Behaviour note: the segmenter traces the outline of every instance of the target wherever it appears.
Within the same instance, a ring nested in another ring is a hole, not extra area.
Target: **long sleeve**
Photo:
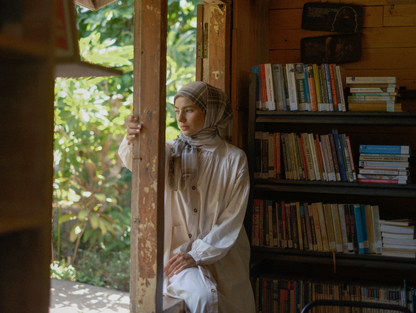
[[[215,223],[212,227],[211,231],[204,237],[200,235],[192,244],[191,251],[188,252],[195,260],[198,264],[204,265],[211,264],[223,258],[234,244],[239,236],[244,219],[248,200],[250,184],[246,158],[245,156],[239,159],[238,170],[235,174],[235,179],[230,189],[229,201],[225,203],[221,203],[220,199],[212,199],[211,201],[216,203],[217,206],[225,205],[224,209],[217,207],[218,216]],[[224,176],[234,176],[232,174]],[[217,188],[222,188],[220,184]]]
[[[132,146],[127,144],[129,143],[125,137],[119,147],[118,153],[124,164],[131,172],[132,169]]]

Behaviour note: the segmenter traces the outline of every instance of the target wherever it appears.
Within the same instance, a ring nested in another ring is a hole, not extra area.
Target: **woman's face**
[[[175,102],[175,106],[176,118],[179,126],[185,136],[192,136],[196,134],[204,128],[205,120],[205,116],[202,110],[190,100],[180,95]]]

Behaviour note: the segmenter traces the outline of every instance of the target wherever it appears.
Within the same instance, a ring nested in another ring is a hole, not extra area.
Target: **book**
[[[352,112],[403,112],[402,105],[401,103],[396,103],[394,101],[390,102],[385,102],[371,103],[367,102],[363,103],[357,103],[349,102],[348,105],[348,110]]]
[[[385,232],[401,234],[410,234],[414,235],[415,231],[414,225],[408,226],[388,225],[381,223],[382,220],[380,220],[380,230],[383,236],[384,231]]]
[[[262,132],[260,131],[255,131],[255,140],[254,145],[255,143],[254,152],[254,178],[262,178],[262,152],[261,148],[262,144]]]
[[[315,174],[315,178],[317,181],[321,180],[321,177],[319,169],[318,157],[319,157],[317,153],[315,144],[314,137],[312,133],[308,133],[309,143],[312,156],[313,166]]]
[[[313,222],[313,216],[310,215],[310,211],[309,206],[307,202],[306,201],[303,205],[304,215],[305,219],[305,223],[307,238],[307,242],[308,242],[307,246],[309,251],[317,250],[313,247],[316,245],[315,242],[315,238],[314,240],[312,229],[313,229],[311,220],[311,218]]]
[[[388,154],[394,154],[398,155],[405,154],[410,154],[410,146],[406,145],[365,145],[363,144],[359,146],[359,153],[367,153]]]
[[[404,162],[409,160],[409,156],[393,155],[376,155],[364,154],[360,154],[359,159],[359,161],[387,161]]]
[[[341,226],[341,222],[339,214],[339,209],[337,204],[336,203],[332,203],[330,204],[331,208],[332,218],[334,232],[335,238],[336,252],[343,252],[343,240]]]
[[[312,68],[315,86],[316,100],[317,102],[317,111],[322,111],[319,109],[322,108],[323,102],[321,88],[318,65],[316,64],[312,64]],[[316,110],[312,110],[315,111],[316,111]]]
[[[370,84],[391,83],[396,83],[398,78],[394,77],[354,77],[348,76],[350,77],[346,77],[346,83],[349,84]]]
[[[252,74],[253,72],[256,76],[256,103],[255,108],[257,109],[261,109],[261,99],[260,82],[260,78],[259,67],[257,64],[256,66],[252,66]]]
[[[275,146],[274,144],[275,150],[274,154],[275,158],[275,178],[280,179],[282,178],[282,174],[281,149],[281,134],[276,132],[274,134],[274,138]]]
[[[288,248],[293,248],[293,232],[291,218],[291,209],[289,201],[284,203],[285,214],[285,218],[286,224],[285,222],[286,227],[287,245]]]
[[[353,155],[350,141],[349,136],[345,136],[345,137],[347,144],[348,148],[348,152],[350,156],[351,166],[354,179],[355,182],[357,180],[355,167]]]
[[[345,168],[345,163],[343,158],[342,149],[339,137],[338,130],[333,128],[332,133],[334,137],[334,138],[336,149],[337,158],[339,166],[340,173],[341,177],[341,181],[347,181],[346,173]]]
[[[318,65],[318,70],[320,82],[321,91],[322,101],[321,107],[318,106],[318,111],[329,111],[329,103],[328,96],[327,85],[325,77],[325,71],[322,65]]]
[[[261,148],[262,154],[262,178],[266,178],[265,179],[269,178],[269,160],[268,162],[269,154],[268,150],[269,146],[269,133],[267,132],[262,132]]]
[[[308,133],[302,133],[301,135],[301,139],[302,138],[305,150],[306,161],[306,165],[308,170],[308,179],[310,180],[314,180],[316,179],[314,165],[312,157],[312,154],[311,147],[308,135]]]
[[[271,200],[267,200],[267,207],[268,217],[267,221],[268,225],[268,236],[269,240],[268,241],[268,245],[269,247],[273,247],[274,246],[274,242],[273,219],[273,214],[274,208],[273,201]]]
[[[310,207],[307,207],[311,210],[313,218],[314,224],[315,233],[317,245],[317,251],[324,251],[322,236],[321,228],[320,224],[319,215],[317,207],[317,203],[312,203]]]
[[[274,93],[273,78],[272,67],[270,63],[265,63],[264,66],[265,73],[266,85],[267,98],[266,105],[266,109],[271,110],[276,110],[276,106],[275,102]]]
[[[361,178],[357,178],[357,182],[362,183],[369,183],[388,184],[401,184],[399,185],[407,184],[407,180],[386,179],[375,179]]]
[[[409,162],[399,161],[369,161],[359,160],[359,166],[364,167],[373,167],[382,168],[386,167],[393,168],[391,167],[398,168],[405,168],[409,167]]]
[[[360,179],[375,179],[384,180],[382,179],[389,180],[401,180],[407,182],[409,176],[405,176],[403,175],[399,176],[389,175],[383,175],[365,174],[358,174],[357,178],[358,177]]]
[[[282,235],[280,236],[282,237],[281,241],[281,245],[283,248],[287,248],[288,247],[287,234],[287,225],[286,212],[286,208],[284,200],[283,202],[282,200],[279,208],[279,212],[281,212]]]
[[[299,110],[298,104],[298,100],[296,88],[295,66],[294,64],[289,63],[287,64],[286,65],[286,71],[288,90],[288,94],[290,110],[295,111]]]
[[[349,253],[353,252],[353,248],[349,246],[349,239],[348,235],[350,231],[349,229],[347,230],[347,224],[345,210],[345,204],[338,204],[338,210],[339,222],[341,229],[342,240],[343,248],[343,253]],[[351,241],[351,246],[352,244],[352,239]],[[349,221],[348,222],[349,225]]]
[[[333,64],[326,64],[326,65],[328,68],[330,84],[331,91],[332,95],[333,107],[334,109],[332,110],[337,112],[340,111],[339,108],[338,103],[339,93],[337,92],[337,88],[335,75],[334,66]]]
[[[318,134],[315,134],[315,143],[316,151],[318,162],[320,176],[321,180],[326,181],[328,180],[323,161],[322,156],[323,156],[322,152],[321,145]]]
[[[412,239],[412,240],[416,239],[413,233],[405,234],[407,233],[396,233],[384,231],[382,233],[380,232],[383,241],[385,239],[383,238],[388,238],[402,240],[408,240]]]
[[[340,96],[340,111],[346,112],[346,107],[344,95],[344,91],[342,83],[341,71],[340,66],[337,65],[336,67],[336,71],[338,80],[339,87],[338,85]]]
[[[341,181],[341,175],[339,163],[336,151],[336,145],[333,134],[329,134],[325,136],[326,143],[328,147],[329,159],[329,163],[331,170],[334,174],[334,181]]]
[[[363,235],[364,251],[364,253],[369,253],[369,248],[368,233],[366,217],[365,210],[365,205],[363,204],[360,205],[361,218]]]
[[[274,133],[268,133],[268,178],[276,178],[276,174],[275,165],[276,164],[275,159],[275,138]]]
[[[257,204],[259,208],[259,229],[258,234],[259,242],[259,246],[264,246],[265,244],[265,239],[264,241],[265,236],[264,219],[264,201],[261,199],[257,199]]]
[[[260,64],[258,65],[259,69],[259,74],[260,94],[260,100],[261,102],[259,110],[267,110],[267,103],[268,99],[267,95],[266,76],[265,68],[264,64]]]
[[[333,95],[331,87],[330,75],[329,71],[329,67],[327,63],[325,63],[321,65],[322,67],[323,78],[325,79],[326,83],[326,87],[328,99],[328,111],[334,111],[334,102]]]
[[[390,175],[407,176],[409,175],[409,171],[407,170],[402,170],[378,169],[369,169],[359,168],[359,174],[364,174],[383,175]]]
[[[286,110],[286,98],[284,88],[284,83],[282,65],[280,64],[273,64],[272,66],[273,80],[274,93],[276,106],[276,109],[281,111]]]
[[[355,222],[358,247],[358,253],[361,254],[365,254],[364,245],[363,223],[361,213],[361,208],[360,204],[353,204],[354,220]]]
[[[312,111],[311,104],[311,96],[309,88],[309,80],[308,76],[307,67],[306,65],[303,65],[304,78],[305,86],[306,104],[305,110],[308,111]]]
[[[303,210],[303,206],[302,205],[302,210],[299,202],[295,202],[294,205],[295,205],[296,213],[297,230],[298,246],[300,250],[304,250],[304,243],[303,238],[304,240],[303,233],[302,219],[301,215]],[[304,216],[304,211],[303,214]]]
[[[293,248],[295,249],[299,249],[299,242],[298,223],[297,214],[296,203],[294,202],[290,202],[289,206],[290,210],[290,221],[291,227],[292,233],[291,231],[292,236]]]
[[[394,87],[350,87],[350,92],[353,93],[366,93],[391,92],[398,92],[398,89]]]
[[[355,217],[354,210],[354,205],[352,204],[348,204],[348,213],[350,225],[351,234],[353,245],[353,247],[354,253],[358,254],[358,245],[357,230]]]
[[[351,101],[379,101],[377,102],[384,101],[395,101],[397,97],[395,96],[379,96],[373,95],[375,96],[367,95],[358,95],[354,96],[348,96],[349,103]]]
[[[348,182],[352,182],[356,181],[356,177],[354,175],[352,168],[352,160],[350,160],[350,154],[348,148],[348,146],[346,140],[346,135],[344,134],[339,134],[339,137],[341,144],[343,156],[345,163],[346,170],[346,174]]]
[[[383,245],[401,245],[412,246],[416,246],[416,239],[407,239],[395,238],[383,237],[382,241]]]
[[[302,111],[308,110],[307,105],[306,85],[305,78],[304,68],[302,63],[296,63],[294,66],[295,72],[296,88],[297,94],[298,108],[301,112]]]
[[[322,202],[318,202],[314,205],[316,205],[316,210],[318,214],[318,219],[320,227],[321,234],[322,240],[322,245],[323,251],[330,251],[326,225],[325,215],[324,210],[323,204]]]
[[[302,248],[300,245],[300,249],[306,250],[310,250],[309,245],[308,235],[307,230],[306,218],[305,209],[303,204],[299,204],[299,202],[297,202],[297,208],[299,205],[299,213],[300,217],[301,231],[299,232],[302,236]]]
[[[318,111],[318,101],[317,97],[315,80],[313,70],[313,66],[311,65],[307,65],[306,68],[308,78],[309,90],[311,105],[311,111]]]
[[[325,219],[325,223],[327,234],[329,249],[331,251],[336,251],[336,247],[335,234],[334,230],[332,212],[330,203],[324,203],[323,206]]]

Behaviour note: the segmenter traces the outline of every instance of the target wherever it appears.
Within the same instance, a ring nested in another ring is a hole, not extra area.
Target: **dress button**
[[[192,186],[192,190],[196,190],[196,186]]]
[[[188,234],[188,237],[191,238],[193,236],[190,234]]]
[[[215,289],[211,289],[211,292],[215,293],[217,291]]]
[[[195,214],[197,211],[196,207],[194,210]]]

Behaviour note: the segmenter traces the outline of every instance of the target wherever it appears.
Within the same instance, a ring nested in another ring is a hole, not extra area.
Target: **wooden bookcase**
[[[381,219],[406,218],[416,218],[416,171],[414,161],[416,153],[416,112],[392,113],[343,112],[303,112],[257,111],[249,104],[248,113],[248,132],[246,152],[248,156],[252,183],[250,199],[245,224],[247,232],[251,238],[253,199],[262,199],[306,202],[341,203],[354,203],[379,205]],[[389,185],[340,182],[305,181],[270,179],[254,179],[254,135],[256,130],[271,132],[330,134],[332,129],[350,135],[355,165],[357,169],[359,144],[375,144],[410,145],[413,160],[411,166],[412,183],[405,185]],[[278,248],[252,247],[251,260],[252,276],[293,278],[312,277],[329,281],[362,280],[370,283],[403,284],[404,279],[409,284],[416,283],[416,259],[386,257],[372,254],[352,255],[328,252],[318,252]],[[399,4],[390,7],[386,1],[374,0],[370,4],[357,0],[352,3],[364,6],[365,13],[363,49],[362,61],[339,65],[344,68],[346,76],[397,76],[400,86],[415,89],[415,65],[413,61],[405,62],[399,60],[407,59],[406,55],[416,48],[416,42],[403,44],[405,36],[409,36],[416,28],[406,22],[397,12],[405,12],[406,17],[415,16],[416,5],[403,6]],[[257,19],[257,29],[263,28],[265,22],[269,24],[266,42],[262,44],[257,43],[257,56],[263,52],[263,58],[257,57],[257,62],[250,65],[257,65],[261,63],[301,63],[300,50],[300,38],[323,35],[323,33],[302,30],[300,26],[303,4],[309,1],[285,1],[271,0],[266,2],[270,8],[264,21]],[[268,58],[264,58],[264,46],[267,50]],[[396,40],[385,40],[395,35]]]
[[[54,84],[53,69],[54,47],[54,0],[42,0],[38,1],[10,1],[2,5],[2,16],[18,17],[9,24],[8,20],[0,26],[0,178],[0,307],[0,312],[48,312],[49,294],[51,243],[52,182],[53,172],[53,92]]]

